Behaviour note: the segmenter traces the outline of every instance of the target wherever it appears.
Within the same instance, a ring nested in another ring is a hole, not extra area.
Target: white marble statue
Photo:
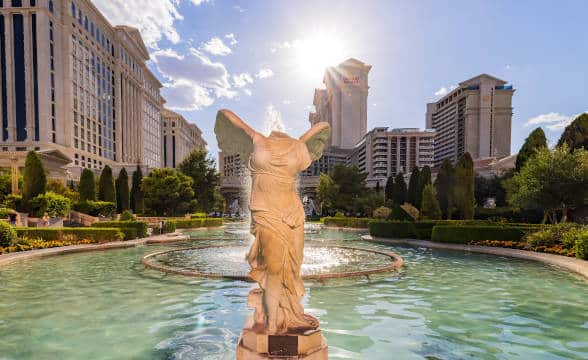
[[[296,188],[296,180],[297,174],[308,167],[312,161],[321,157],[330,136],[330,126],[324,122],[316,124],[306,133],[297,140],[284,133],[273,131],[268,137],[258,133],[232,112],[228,110],[220,110],[216,117],[215,131],[220,149],[227,154],[238,154],[251,171],[252,183],[250,206],[252,223],[251,232],[255,238],[248,255],[247,259],[251,267],[250,275],[259,285],[262,290],[263,309],[259,318],[263,323],[264,331],[269,334],[281,334],[316,329],[319,324],[315,318],[305,313],[301,303],[304,293],[304,286],[300,272],[303,258],[305,213]]]

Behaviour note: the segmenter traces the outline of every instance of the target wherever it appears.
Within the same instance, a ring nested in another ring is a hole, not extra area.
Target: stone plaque
[[[298,356],[298,336],[278,335],[268,335],[268,354],[271,356]]]

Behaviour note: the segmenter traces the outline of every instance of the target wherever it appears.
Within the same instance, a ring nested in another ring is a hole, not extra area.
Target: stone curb
[[[175,242],[184,241],[189,239],[189,236],[176,232],[175,233],[158,235],[144,238],[126,241],[121,241],[93,244],[84,244],[50,248],[33,250],[12,253],[0,255],[0,265],[8,264],[19,260],[44,257],[72,253],[94,251],[101,251],[105,250],[126,248],[149,244]]]
[[[375,237],[375,238],[370,235],[361,236],[362,240],[367,241],[390,244],[416,246],[448,250],[461,251],[480,253],[500,256],[504,256],[536,261],[555,266],[569,271],[579,275],[588,280],[588,261],[559,255],[515,249],[474,245],[470,245],[441,243],[424,240],[410,239],[394,239]]]

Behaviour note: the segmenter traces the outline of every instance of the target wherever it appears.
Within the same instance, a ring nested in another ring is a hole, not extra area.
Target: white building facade
[[[164,126],[163,143],[163,167],[170,168],[176,168],[190,153],[193,149],[204,149],[207,144],[202,137],[202,133],[198,126],[187,121],[182,115],[167,109],[163,109],[162,113]]]

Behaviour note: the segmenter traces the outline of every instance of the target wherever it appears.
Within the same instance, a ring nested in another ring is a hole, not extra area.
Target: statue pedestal
[[[255,289],[250,292],[248,306],[256,308],[255,314],[248,316],[243,329],[238,343],[237,352],[237,360],[258,360],[278,358],[285,359],[328,360],[328,347],[320,329],[306,331],[299,333],[288,333],[276,335],[271,335],[266,333],[261,321],[262,317],[260,310],[261,302],[261,289]]]

